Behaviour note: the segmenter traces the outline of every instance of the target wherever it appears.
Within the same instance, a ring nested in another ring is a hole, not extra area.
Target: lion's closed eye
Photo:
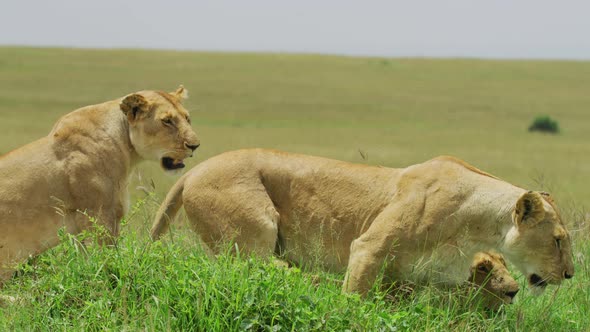
[[[561,239],[559,238],[555,238],[555,243],[558,250],[561,250]]]
[[[161,120],[164,125],[169,126],[174,126],[174,124],[171,118],[165,118]]]

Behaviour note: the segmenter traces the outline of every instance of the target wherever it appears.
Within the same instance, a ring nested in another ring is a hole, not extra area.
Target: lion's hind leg
[[[235,253],[237,249],[241,255],[255,254],[264,257],[269,257],[276,252],[278,240],[279,215],[266,191],[257,189],[235,187],[216,190],[203,190],[197,186],[185,189],[184,206],[191,226],[205,244],[216,254],[229,250]]]

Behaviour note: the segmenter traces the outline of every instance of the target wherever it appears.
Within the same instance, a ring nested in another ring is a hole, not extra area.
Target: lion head
[[[508,304],[512,303],[513,299],[519,290],[519,285],[512,277],[507,268],[506,263],[501,255],[493,252],[478,252],[475,256],[470,269],[470,276],[469,281],[480,289],[480,293],[482,296],[482,302],[485,307],[492,310],[497,310],[504,304]]]
[[[182,105],[182,101],[188,97],[188,91],[181,86],[175,91],[170,93],[155,91],[143,91],[131,94],[123,98],[120,104],[121,109],[128,119],[131,143],[136,151],[143,159],[159,161],[162,168],[166,171],[173,172],[185,167],[184,159],[193,155],[194,151],[199,147],[200,142],[192,128],[188,111]]]
[[[560,284],[562,280],[571,278],[574,274],[571,239],[554,203],[549,194],[529,191],[519,198],[512,213],[513,225],[506,235],[502,251],[508,258],[527,278],[529,286],[535,294],[540,294],[548,284]]]

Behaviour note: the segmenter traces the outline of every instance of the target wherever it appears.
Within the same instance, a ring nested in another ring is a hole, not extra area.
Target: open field
[[[530,189],[551,191],[564,211],[575,239],[576,277],[558,289],[552,287],[542,296],[534,299],[525,289],[517,295],[517,303],[498,316],[486,317],[480,312],[468,312],[448,293],[427,288],[410,297],[391,301],[378,292],[370,301],[340,295],[338,286],[326,281],[314,286],[312,275],[297,270],[288,271],[253,260],[236,261],[228,257],[212,263],[194,249],[189,232],[178,223],[175,243],[152,245],[147,242],[147,231],[158,202],[176,179],[163,175],[156,163],[141,165],[131,189],[134,200],[143,199],[124,227],[120,249],[107,251],[90,248],[86,256],[71,241],[39,258],[37,265],[25,267],[23,275],[7,285],[4,293],[21,297],[23,303],[0,311],[0,325],[6,329],[56,330],[185,329],[224,331],[234,329],[273,330],[265,325],[281,324],[282,330],[329,329],[375,330],[388,328],[428,330],[590,330],[590,291],[588,227],[590,156],[590,62],[393,59],[271,54],[226,54],[152,51],[109,51],[19,48],[0,48],[0,154],[47,134],[56,120],[62,115],[81,106],[110,100],[140,89],[174,90],[180,82],[191,91],[187,104],[202,145],[188,167],[220,152],[245,147],[265,147],[324,156],[348,161],[398,167],[421,162],[440,154],[452,154],[508,181]],[[558,135],[530,133],[525,130],[536,116],[546,114],[559,121],[562,132]],[[156,192],[147,198],[137,187],[152,181]],[[343,276],[324,276],[336,280]]]

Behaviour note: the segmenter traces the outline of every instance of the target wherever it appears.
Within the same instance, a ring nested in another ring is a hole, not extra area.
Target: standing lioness
[[[127,208],[127,185],[130,173],[136,164],[143,160],[158,160],[164,170],[169,171],[184,167],[183,160],[191,155],[199,145],[199,141],[189,122],[189,114],[180,102],[188,94],[182,86],[174,92],[142,91],[111,101],[81,108],[62,117],[55,125],[49,135],[0,157],[0,282],[10,276],[15,264],[32,255],[37,254],[58,243],[58,228],[65,227],[68,232],[77,233],[91,226],[87,215],[93,217],[110,232],[105,241],[117,235],[119,223]]]
[[[259,149],[228,152],[205,161],[186,174],[174,185],[160,209],[152,228],[152,238],[157,239],[167,228],[169,221],[183,204],[193,227],[205,244],[214,250],[221,241],[232,240],[243,250],[265,254],[275,252],[300,265],[319,261],[327,270],[347,271],[343,290],[364,293],[370,288],[381,268],[385,266],[384,277],[390,279],[420,282],[428,280],[457,286],[468,278],[472,258],[479,251],[496,250],[503,254],[525,274],[531,287],[541,291],[548,283],[557,284],[574,274],[570,237],[553,201],[547,194],[525,190],[510,184],[452,157],[439,157],[424,163],[400,169],[360,165],[316,157]]]

